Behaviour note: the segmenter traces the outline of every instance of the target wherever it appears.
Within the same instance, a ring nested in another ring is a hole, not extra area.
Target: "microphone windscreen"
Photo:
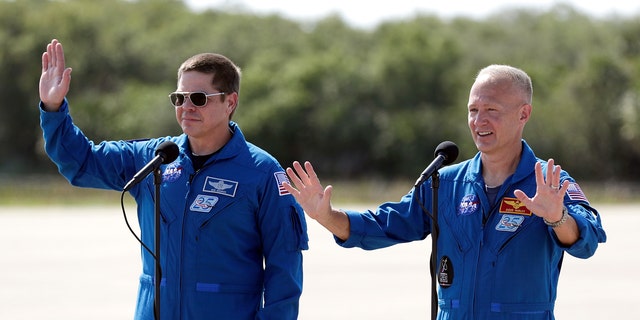
[[[177,145],[173,142],[171,141],[166,141],[161,143],[158,147],[155,152],[155,155],[157,155],[161,156],[163,160],[162,162],[163,164],[167,164],[173,162],[178,157],[179,153],[179,149]]]
[[[454,162],[459,154],[459,150],[456,144],[450,141],[444,141],[439,144],[436,149],[434,156],[442,155],[445,158],[442,164],[444,166],[448,165]]]

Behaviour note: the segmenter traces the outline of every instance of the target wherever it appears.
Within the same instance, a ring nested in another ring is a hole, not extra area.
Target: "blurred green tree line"
[[[433,158],[434,149],[443,139],[458,143],[463,160],[477,153],[467,129],[466,110],[469,89],[478,70],[491,63],[510,64],[528,71],[534,83],[534,114],[525,131],[525,137],[541,159],[552,157],[577,178],[592,180],[604,179],[637,180],[640,176],[640,17],[593,18],[563,4],[544,11],[508,9],[481,19],[462,17],[444,19],[434,15],[418,15],[409,19],[385,22],[371,29],[354,28],[334,14],[316,21],[295,21],[279,16],[215,10],[193,12],[181,1],[25,0],[21,1],[0,1],[0,91],[2,114],[0,118],[0,141],[3,150],[0,165],[1,174],[55,173],[55,166],[44,156],[37,106],[42,53],[52,37],[64,43],[67,65],[73,68],[71,90],[68,96],[74,121],[93,141],[146,138],[181,133],[167,95],[175,89],[177,66],[188,57],[199,52],[217,52],[232,58],[243,70],[239,108],[234,117],[249,140],[271,152],[286,167],[294,160],[311,160],[322,175],[345,178],[376,177],[389,178],[416,177]]]

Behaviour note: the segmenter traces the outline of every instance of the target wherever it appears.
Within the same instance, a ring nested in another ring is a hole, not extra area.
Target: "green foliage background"
[[[431,15],[418,15],[411,19],[387,22],[366,30],[352,27],[338,16],[328,16],[318,21],[301,22],[274,15],[212,11],[192,12],[180,1],[26,0],[22,1],[0,1],[0,143],[2,147],[0,174],[55,173],[56,169],[43,152],[37,105],[42,52],[53,37],[64,43],[67,65],[73,68],[71,91],[68,96],[74,120],[92,141],[154,137],[181,133],[166,95],[175,89],[177,66],[188,57],[199,52],[217,52],[228,56],[243,69],[240,105],[234,117],[249,140],[271,152],[286,167],[294,160],[312,160],[318,171],[328,177],[357,178],[376,176],[382,178],[416,177],[432,158],[436,144],[450,139],[461,147],[461,160],[477,153],[466,126],[466,106],[468,91],[478,70],[491,63],[510,64],[527,70],[534,82],[534,112],[524,134],[540,158],[552,157],[578,179],[637,181],[640,175],[640,17],[593,18],[563,4],[546,11],[509,9],[482,19],[460,18],[445,19]]]

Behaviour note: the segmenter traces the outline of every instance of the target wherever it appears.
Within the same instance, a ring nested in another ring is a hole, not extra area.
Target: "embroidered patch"
[[[465,195],[462,199],[458,207],[457,214],[465,216],[465,215],[469,215],[473,214],[479,210],[480,204],[479,198],[474,194],[468,194],[470,195]]]
[[[439,265],[438,274],[438,282],[441,287],[445,289],[451,286],[454,278],[454,274],[453,265],[450,260],[448,256],[443,256],[440,261]]]
[[[291,194],[284,188],[283,183],[285,182],[289,182],[288,178],[285,172],[283,171],[278,171],[280,172],[275,172],[274,174],[279,192],[280,197],[281,196]]]
[[[169,183],[174,182],[179,179],[182,174],[183,167],[178,164],[174,163],[172,163],[166,167],[163,173],[162,180],[164,182]]]
[[[191,203],[190,209],[193,211],[206,213],[210,212],[215,205],[218,201],[220,199],[216,196],[206,195],[199,194],[196,198],[192,204]]]
[[[516,214],[523,215],[531,216],[532,212],[519,200],[516,198],[510,198],[506,197],[502,199],[499,210],[500,213]]]
[[[524,221],[525,217],[524,217],[520,215],[515,215],[505,214],[498,223],[495,228],[498,231],[515,232],[520,226]]]
[[[567,194],[571,200],[578,201],[584,201],[588,202],[587,198],[577,183],[573,182],[571,183],[570,183],[568,188],[567,190]]]
[[[205,181],[203,188],[203,191],[206,192],[214,193],[232,197],[234,197],[238,186],[238,182],[219,178],[211,177],[208,176]]]

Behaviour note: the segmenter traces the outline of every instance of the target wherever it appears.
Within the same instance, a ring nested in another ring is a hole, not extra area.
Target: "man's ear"
[[[531,114],[532,108],[533,107],[529,104],[525,104],[521,107],[520,112],[520,120],[525,122],[529,120]]]
[[[226,103],[227,101],[227,108],[228,108],[230,113],[234,111],[237,106],[238,102],[238,94],[234,92],[228,95],[227,96]]]

